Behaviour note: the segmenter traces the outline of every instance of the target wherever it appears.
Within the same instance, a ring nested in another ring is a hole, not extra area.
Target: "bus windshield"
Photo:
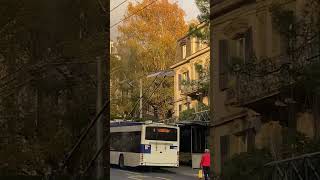
[[[168,141],[177,141],[177,129],[173,128],[161,127],[146,127],[146,134],[145,139],[147,140],[151,140]]]

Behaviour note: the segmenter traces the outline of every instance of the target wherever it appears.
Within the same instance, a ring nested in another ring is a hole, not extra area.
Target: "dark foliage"
[[[0,156],[1,162],[0,175],[44,175],[55,170],[70,147],[75,141],[94,113],[95,98],[95,63],[97,57],[105,57],[106,47],[104,39],[106,34],[105,30],[106,24],[100,22],[105,22],[106,15],[97,1],[84,1],[62,0],[55,1],[45,0],[26,0],[22,1],[12,0],[1,0],[0,5],[0,104],[0,117],[1,131]],[[76,170],[81,166],[76,162],[68,167]],[[82,160],[88,158],[78,153],[76,159]],[[94,149],[83,146],[82,150],[87,148],[87,155]],[[90,64],[81,62],[89,60]]]

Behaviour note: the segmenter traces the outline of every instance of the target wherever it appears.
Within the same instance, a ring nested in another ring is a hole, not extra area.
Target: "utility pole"
[[[97,93],[96,106],[96,110],[97,116],[100,111],[101,111],[103,102],[103,71],[102,60],[101,58],[97,58]],[[96,147],[97,151],[99,151],[103,145],[103,137],[104,139],[103,132],[103,125],[102,116],[100,116],[96,124],[96,142],[97,140]],[[97,180],[100,180],[105,177],[104,176],[103,157],[103,153],[100,153],[96,161],[96,172]]]
[[[142,98],[143,94],[142,90],[143,92],[143,86],[142,82],[143,84],[142,79],[141,77],[140,82],[140,119],[144,118],[143,117],[143,99]]]

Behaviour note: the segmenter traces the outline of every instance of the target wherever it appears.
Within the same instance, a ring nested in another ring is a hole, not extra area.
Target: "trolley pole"
[[[143,100],[142,98],[143,94],[143,82],[141,78],[140,81],[140,119],[144,118],[143,117]]]

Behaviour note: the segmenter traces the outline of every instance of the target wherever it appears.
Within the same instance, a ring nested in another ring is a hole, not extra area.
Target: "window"
[[[111,133],[110,136],[110,149],[111,151],[130,152],[138,153],[140,152],[141,136],[141,131],[137,131],[135,132],[119,132]]]
[[[183,112],[182,111],[182,105],[180,103],[179,108],[179,113]]]
[[[145,139],[148,140],[152,140],[169,141],[177,141],[177,129],[173,128],[159,127],[146,127],[146,134]]]
[[[187,71],[182,74],[182,79],[185,81],[189,81],[190,80],[189,75],[189,71]]]
[[[234,56],[244,59],[245,57],[244,58],[245,50],[245,40],[244,38],[240,38],[236,40],[235,39],[236,51],[234,55]]]
[[[182,48],[182,58],[185,59],[186,57],[187,50],[186,45],[183,45]]]
[[[179,85],[178,83],[178,89],[181,90],[181,86],[183,82],[188,81],[190,80],[189,76],[189,72],[187,71],[183,73],[178,75],[178,81]]]
[[[191,47],[192,51],[191,54],[193,54],[198,50],[197,45],[197,39],[194,37],[190,39],[192,40],[191,43]]]
[[[180,152],[185,152],[186,154],[186,152],[190,153],[191,151],[191,130],[190,126],[184,126],[180,127]]]
[[[197,78],[200,79],[203,73],[203,70],[204,68],[202,64],[196,64],[194,65],[195,69],[195,70],[197,74]]]
[[[243,63],[250,60],[251,59],[253,54],[252,39],[252,31],[250,27],[248,30],[237,38],[231,41],[231,52],[232,50],[231,54],[232,58],[236,58],[242,60]]]
[[[232,40],[228,40],[224,39],[219,41],[219,87],[221,91],[228,89],[227,85],[229,80],[229,76],[228,65],[231,63],[245,63],[246,61],[250,61],[253,55],[252,35],[252,31],[250,27],[245,33],[241,34],[239,34],[236,38]],[[233,62],[236,61],[238,62]]]

